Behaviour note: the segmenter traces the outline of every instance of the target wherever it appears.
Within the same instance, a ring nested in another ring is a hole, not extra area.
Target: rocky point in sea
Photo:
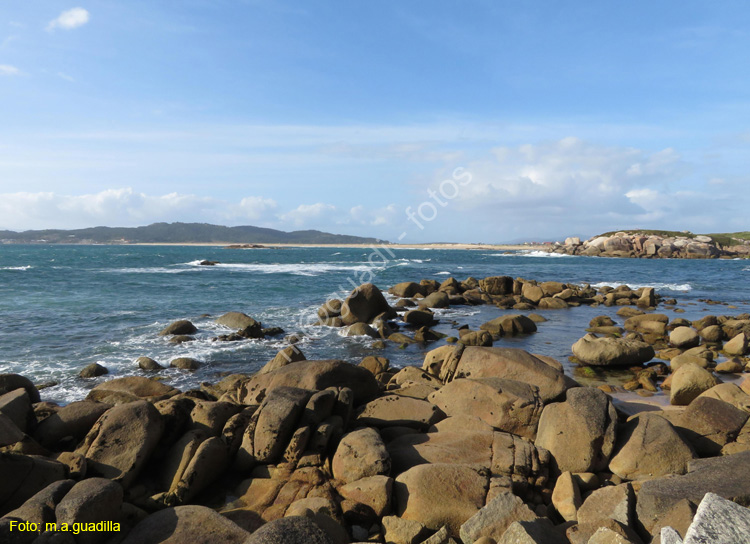
[[[399,344],[432,342],[441,337],[430,328],[440,319],[435,309],[458,305],[488,304],[514,310],[427,352],[421,365],[392,368],[388,359],[375,354],[358,361],[308,360],[293,342],[255,374],[234,374],[183,392],[158,380],[162,365],[145,355],[133,364],[141,374],[109,378],[92,388],[86,398],[61,406],[42,400],[37,386],[19,374],[0,374],[0,541],[9,543],[196,544],[341,544],[355,542],[406,544],[745,542],[750,528],[750,381],[739,381],[747,366],[750,315],[711,315],[693,322],[655,312],[662,299],[653,289],[601,288],[497,276],[480,279],[404,282],[388,289],[399,300],[392,305],[376,285],[364,283],[343,300],[327,300],[319,310],[319,326],[339,327]],[[633,378],[622,386],[586,387],[564,373],[561,361],[507,346],[505,337],[538,333],[536,309],[563,309],[580,304],[618,306],[618,322],[607,316],[596,317],[571,352],[582,368],[626,368]],[[258,338],[278,332],[235,310],[218,319],[237,331],[216,341]],[[645,396],[669,390],[670,405],[621,401],[625,389]],[[162,331],[163,336],[189,342],[195,325],[181,319]],[[172,362],[189,373],[194,366],[190,361]]]
[[[567,237],[564,242],[556,242],[549,248],[549,252],[558,254],[571,255],[615,257],[708,259],[717,258],[750,258],[750,240],[728,238],[728,240],[719,240],[715,237],[706,235],[694,235],[690,233],[675,233],[653,234],[618,232],[616,233],[596,236],[582,242],[579,237]]]

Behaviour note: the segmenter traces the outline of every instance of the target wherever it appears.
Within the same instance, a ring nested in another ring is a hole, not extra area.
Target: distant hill
[[[243,244],[254,243],[323,244],[371,244],[384,242],[378,239],[334,234],[313,230],[286,232],[273,229],[250,226],[229,227],[202,223],[181,223],[157,223],[140,227],[96,227],[72,230],[33,230],[20,232],[8,231],[0,231],[0,242],[9,243],[191,243]]]

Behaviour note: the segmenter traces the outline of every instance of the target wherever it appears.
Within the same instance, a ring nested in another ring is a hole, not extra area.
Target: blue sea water
[[[371,338],[341,336],[339,329],[312,327],[318,307],[329,297],[342,297],[362,281],[372,281],[384,290],[397,282],[502,275],[547,281],[600,285],[654,286],[664,296],[677,299],[684,314],[663,310],[672,317],[696,318],[709,314],[736,314],[750,311],[750,262],[727,260],[648,260],[553,256],[534,252],[504,252],[480,250],[381,250],[346,248],[296,248],[240,250],[200,246],[126,246],[0,245],[0,372],[19,372],[39,383],[54,381],[59,384],[42,390],[44,400],[64,402],[81,399],[93,385],[113,375],[139,374],[135,358],[148,355],[165,365],[175,357],[192,356],[206,363],[196,373],[171,369],[161,372],[166,382],[185,389],[232,372],[255,372],[284,346],[283,337],[235,342],[213,342],[211,338],[231,331],[214,323],[213,318],[227,311],[242,311],[262,321],[264,326],[280,326],[288,333],[305,333],[300,347],[308,359],[341,358],[355,363],[370,354],[386,355],[394,366],[422,363],[425,351],[443,344],[442,340],[424,348],[415,344],[403,350],[390,342],[384,350],[373,349]],[[613,315],[617,308],[580,308],[540,311],[549,321],[539,325],[539,332],[527,337],[501,340],[497,343],[556,357],[575,376],[576,370],[567,363],[571,345],[581,336],[594,315]],[[507,312],[492,306],[459,306],[437,311],[442,322],[435,329],[453,336],[463,323],[473,327]],[[157,334],[164,326],[181,317],[192,320],[200,330],[195,341],[175,346]],[[107,367],[111,375],[87,381],[77,377],[78,370],[95,361]],[[221,262],[216,266],[199,266],[202,258]],[[708,305],[698,300],[711,298],[726,305]]]

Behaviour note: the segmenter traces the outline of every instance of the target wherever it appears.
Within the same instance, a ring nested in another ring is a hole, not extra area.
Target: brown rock
[[[345,325],[351,325],[359,322],[368,323],[376,316],[384,312],[389,312],[391,309],[383,295],[377,287],[371,283],[365,283],[356,288],[347,298],[341,307],[341,319]]]
[[[165,509],[150,515],[133,528],[124,540],[122,544],[215,544],[219,541],[223,544],[245,544],[250,535],[234,523],[213,510],[204,506],[190,505]],[[257,544],[263,541],[256,540]]]
[[[70,436],[77,440],[83,439],[102,414],[106,412],[112,405],[104,403],[87,401],[76,401],[63,407],[40,423],[34,435],[38,442],[47,448],[52,447],[65,437]]]
[[[592,334],[587,334],[572,345],[573,355],[583,364],[594,366],[630,366],[639,365],[649,361],[655,356],[653,347],[643,342],[626,338],[619,338],[605,337],[599,338]]]
[[[349,499],[365,505],[372,509],[374,515],[380,518],[386,515],[390,514],[393,482],[392,478],[384,475],[377,475],[366,477],[341,486],[338,490],[339,494],[346,499]]]
[[[576,480],[570,472],[566,471],[559,476],[556,483],[551,497],[552,503],[557,511],[565,521],[577,521],[577,512],[582,503],[580,491]]]
[[[340,442],[332,461],[332,471],[335,478],[344,482],[351,483],[368,477],[382,475],[387,476],[390,471],[391,465],[390,455],[377,431],[371,428],[362,428],[345,435]]]
[[[300,348],[295,345],[291,345],[286,347],[278,352],[274,357],[274,358],[264,365],[258,372],[258,374],[264,374],[282,367],[291,363],[305,361],[306,359]]]
[[[466,379],[460,378],[452,381],[428,397],[429,401],[449,416],[466,415],[475,416],[498,430],[509,432],[532,439],[536,434],[536,428],[542,408],[542,404],[537,387],[521,382],[496,378],[488,378]]]
[[[418,521],[434,531],[446,525],[451,536],[458,536],[460,526],[479,511],[484,505],[489,482],[487,474],[470,465],[434,464],[427,464],[413,467],[397,477],[394,486],[394,495],[396,514],[405,519]]]
[[[607,466],[614,447],[616,420],[616,412],[607,395],[596,388],[583,387],[568,390],[565,402],[552,403],[545,407],[540,419],[535,443],[537,447],[549,450],[559,471],[581,472],[600,471]]]
[[[57,461],[41,457],[6,452],[0,454],[0,479],[3,483],[0,487],[0,512],[6,512],[19,507],[36,494],[51,484],[67,477],[65,465]]]
[[[578,523],[583,524],[602,524],[611,519],[619,522],[626,526],[632,526],[633,522],[632,513],[634,509],[635,496],[631,485],[627,483],[614,486],[604,487],[594,491],[588,496],[578,511]]]
[[[191,335],[197,332],[197,328],[188,320],[179,320],[172,323],[162,330],[159,334],[159,336],[176,335]]]
[[[724,445],[735,440],[750,414],[737,408],[730,404],[717,399],[705,396],[699,397],[692,401],[678,419],[679,425],[687,439],[701,456],[718,455]]]
[[[75,484],[55,508],[56,519],[58,524],[66,523],[71,527],[75,524],[99,523],[105,521],[119,523],[123,501],[123,489],[119,484],[103,478],[90,478]],[[94,544],[102,542],[116,534],[112,532],[93,531],[93,532],[80,532],[75,539],[78,544]]]
[[[695,456],[691,446],[685,442],[673,427],[671,423],[656,413],[646,412],[632,419],[620,431],[616,448],[609,465],[610,471],[626,480],[643,480],[673,474],[684,474],[687,470],[687,465]]]
[[[370,400],[379,394],[378,383],[370,372],[363,368],[340,360],[323,360],[321,361],[302,361],[289,364],[264,374],[255,375],[244,383],[240,388],[239,399],[242,404],[258,404],[275,388],[285,386],[317,391],[333,387],[347,387],[351,389],[354,395],[354,404],[361,404]]]
[[[85,456],[87,460],[87,470],[90,474],[104,477],[119,483],[125,488],[130,485],[143,467],[157,444],[163,432],[163,424],[159,413],[154,406],[145,401],[136,401],[113,407],[100,417],[76,452]]]
[[[510,348],[499,348],[475,347],[464,348],[456,367],[455,378],[476,378],[494,377],[518,381],[539,387],[539,396],[543,402],[548,402],[560,396],[568,387],[563,374],[536,357],[523,350]]]
[[[140,376],[128,376],[112,379],[97,385],[91,390],[87,396],[87,400],[103,402],[129,402],[142,399],[154,402],[168,398],[179,393],[177,389],[152,379]]]
[[[669,341],[672,346],[682,349],[687,349],[698,346],[700,342],[700,337],[694,329],[685,326],[681,326],[674,329],[669,336]]]
[[[718,384],[716,378],[708,371],[692,363],[688,363],[680,367],[673,375],[671,380],[670,401],[672,405],[688,405],[703,392]]]
[[[485,330],[491,334],[499,336],[511,336],[521,334],[530,334],[537,331],[537,327],[534,321],[523,315],[517,314],[501,316],[481,325],[480,329]]]
[[[380,427],[405,426],[423,430],[445,418],[445,414],[430,402],[397,395],[387,395],[369,402],[358,409],[357,416],[357,422],[363,425]]]
[[[502,538],[509,526],[515,522],[522,521],[533,521],[537,519],[536,514],[517,496],[509,492],[499,494],[495,497],[465,522],[460,526],[460,537],[463,542],[473,542],[482,537],[487,537],[498,540]]]
[[[27,393],[31,402],[36,403],[40,402],[40,396],[38,390],[28,378],[17,374],[0,374],[0,395],[2,395],[20,388],[24,389]]]
[[[384,532],[384,536],[386,544],[420,544],[429,532],[424,525],[417,521],[405,519],[395,516],[386,516],[382,518],[382,524]]]
[[[748,353],[748,332],[741,332],[724,344],[723,351],[730,356],[742,356]]]

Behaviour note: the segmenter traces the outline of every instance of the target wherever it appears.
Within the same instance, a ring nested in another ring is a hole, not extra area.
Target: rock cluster
[[[0,542],[31,544],[154,544],[165,543],[310,544],[383,543],[390,544],[643,543],[659,537],[664,542],[705,542],[712,534],[739,543],[746,534],[750,491],[750,384],[719,383],[712,361],[720,354],[735,357],[733,371],[745,369],[750,316],[711,316],[692,322],[634,309],[631,304],[653,309],[658,298],[652,290],[573,288],[495,277],[444,285],[399,284],[390,291],[401,298],[395,310],[375,285],[366,284],[342,301],[326,304],[319,313],[321,321],[340,319],[343,326],[365,325],[378,332],[415,329],[426,336],[435,318],[434,305],[466,303],[475,297],[485,303],[526,304],[542,292],[535,304],[570,289],[569,302],[621,305],[622,328],[610,317],[598,317],[573,352],[582,364],[636,366],[638,387],[646,389],[668,374],[666,363],[641,366],[656,355],[670,361],[673,371],[663,383],[677,408],[627,411],[600,388],[584,387],[564,374],[562,364],[551,357],[477,342],[459,342],[429,350],[420,366],[392,368],[388,359],[371,355],[355,364],[341,360],[308,360],[283,352],[254,375],[236,374],[185,392],[143,375],[113,378],[92,387],[86,399],[63,406],[41,401],[37,388],[28,379],[11,373],[0,377]],[[537,325],[530,317],[511,315],[484,324],[474,337],[532,333]],[[232,313],[219,319],[237,331],[261,327],[252,317]],[[99,531],[63,532],[63,524],[100,524]],[[41,532],[17,529],[24,522],[40,524]],[[185,323],[176,327],[178,334],[190,331]],[[153,367],[145,358],[138,365]]]
[[[391,307],[376,285],[367,283],[357,288],[344,300],[334,299],[328,300],[319,309],[317,326],[346,327],[348,336],[365,335],[377,339],[391,341],[401,345],[413,343],[427,343],[441,339],[445,336],[429,328],[438,322],[434,310],[457,305],[477,305],[490,304],[502,309],[529,311],[537,309],[560,309],[583,305],[636,305],[646,308],[656,307],[661,297],[651,288],[632,290],[625,286],[597,290],[587,285],[566,284],[553,281],[542,282],[506,276],[494,276],[478,280],[472,277],[459,281],[451,277],[440,283],[434,280],[398,283],[387,291],[400,299]],[[536,322],[547,321],[543,316],[515,314],[501,316],[482,325],[477,332],[463,326],[458,331],[458,337],[452,337],[447,340],[471,346],[490,346],[501,337],[535,333],[537,329]]]
[[[648,235],[637,233],[618,232],[614,234],[598,236],[582,242],[578,237],[569,237],[563,243],[557,242],[548,250],[554,253],[572,255],[618,257],[659,258],[687,258],[692,259],[750,257],[750,242],[743,243],[739,241],[734,245],[723,247],[709,236],[686,234],[679,236],[663,236],[654,234]]]
[[[709,315],[692,322],[682,318],[670,320],[666,314],[640,312],[632,308],[623,308],[617,312],[625,318],[621,327],[609,316],[600,316],[592,319],[587,334],[572,345],[572,362],[591,367],[628,367],[634,372],[634,378],[623,385],[629,391],[656,392],[659,385],[669,392],[672,405],[686,406],[703,393],[720,383],[719,375],[744,373],[747,364],[746,355],[750,354],[750,314],[716,316]],[[726,357],[725,361],[717,363],[720,357]],[[655,357],[667,362],[652,361]]]

